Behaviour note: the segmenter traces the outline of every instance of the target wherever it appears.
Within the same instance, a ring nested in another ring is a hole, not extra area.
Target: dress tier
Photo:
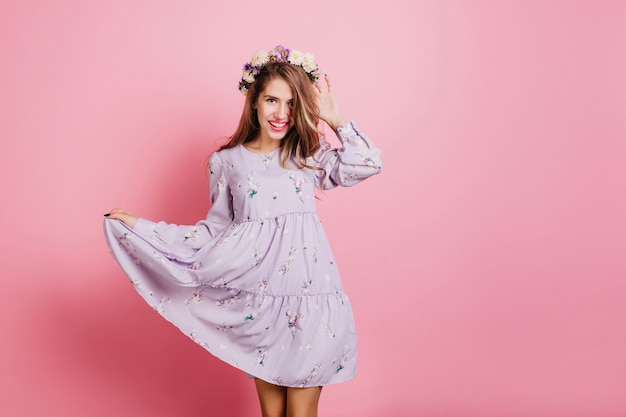
[[[355,376],[357,357],[356,333],[351,306],[342,286],[338,269],[325,233],[315,211],[315,188],[330,189],[338,185],[351,186],[381,171],[380,152],[353,122],[337,131],[343,148],[332,148],[322,138],[320,150],[306,163],[319,169],[286,169],[280,166],[280,150],[265,154],[254,153],[241,146],[215,152],[209,159],[211,208],[205,219],[192,226],[176,225],[139,219],[133,230],[118,220],[104,220],[105,234],[110,250],[138,292],[156,311],[216,357],[254,376],[271,383],[293,387],[324,386],[349,380]]]

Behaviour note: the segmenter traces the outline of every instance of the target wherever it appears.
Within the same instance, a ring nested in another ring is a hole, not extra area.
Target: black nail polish
[[[104,213],[104,217],[109,217],[110,215],[110,213],[106,213],[105,215]]]

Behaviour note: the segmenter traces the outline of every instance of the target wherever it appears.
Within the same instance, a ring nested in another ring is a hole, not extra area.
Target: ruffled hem
[[[136,235],[121,222],[106,220],[104,225],[105,233],[112,253],[138,292],[151,307],[193,340],[219,359],[243,371],[273,384],[295,387],[323,386],[346,381],[354,377],[356,370],[356,334],[349,300],[341,288],[333,288],[318,292],[310,292],[298,285],[299,291],[271,291],[271,278],[264,281],[262,273],[250,286],[236,287],[231,284],[249,283],[251,274],[246,274],[248,281],[232,279],[229,283],[225,279],[202,280],[185,270],[194,272],[199,270],[184,269],[189,265],[164,256],[147,236]],[[285,277],[277,271],[274,278],[297,280],[299,275]]]

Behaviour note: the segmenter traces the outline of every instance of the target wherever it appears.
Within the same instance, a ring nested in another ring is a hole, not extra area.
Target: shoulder
[[[228,155],[228,149],[223,149],[225,150],[216,151],[211,154],[208,161],[209,173],[212,175],[221,172],[223,168],[224,162],[224,157]]]
[[[241,153],[241,149],[242,145],[238,145],[231,148],[227,148],[213,152],[209,158],[210,164],[212,160],[214,163],[222,163],[233,157],[234,155],[238,155]]]

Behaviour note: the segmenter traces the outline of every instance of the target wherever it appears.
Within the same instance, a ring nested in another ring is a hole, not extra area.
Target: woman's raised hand
[[[121,221],[131,228],[134,228],[137,222],[139,217],[134,213],[130,211],[117,208],[115,208],[103,216],[110,218],[111,219],[115,219]]]
[[[339,126],[346,124],[346,121],[341,114],[338,103],[336,99],[332,85],[327,74],[324,75],[326,87],[323,87],[321,82],[314,84],[314,92],[316,97],[319,110],[319,117],[327,123],[335,132]]]

